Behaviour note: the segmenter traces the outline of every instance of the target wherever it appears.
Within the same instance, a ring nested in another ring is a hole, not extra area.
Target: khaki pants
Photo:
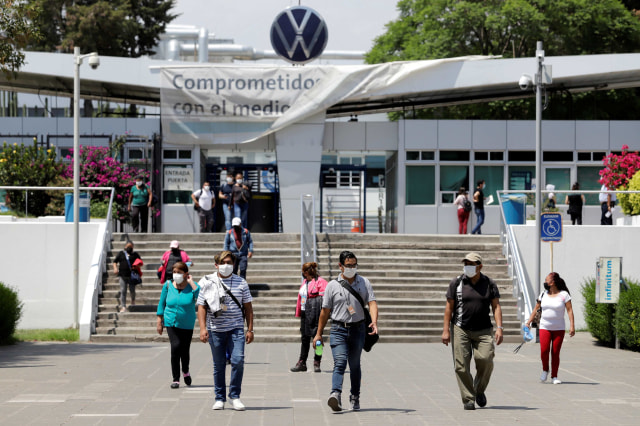
[[[479,393],[484,393],[488,385],[493,368],[493,359],[495,355],[495,349],[493,337],[492,328],[476,331],[465,330],[455,325],[452,325],[452,332],[453,336],[452,345],[455,372],[463,403],[471,402],[475,402],[475,396]],[[475,360],[476,370],[476,376],[474,380],[470,370],[470,365],[472,354]]]

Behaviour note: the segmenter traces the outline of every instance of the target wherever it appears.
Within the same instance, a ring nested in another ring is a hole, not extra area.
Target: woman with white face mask
[[[128,202],[128,210],[130,213],[132,221],[133,232],[148,232],[148,222],[149,208],[151,208],[153,196],[150,187],[144,183],[145,178],[143,175],[136,177],[135,185],[130,190]]]
[[[166,327],[171,347],[171,364],[173,380],[170,387],[174,389],[179,388],[180,371],[182,366],[183,379],[186,385],[190,386],[192,382],[189,370],[190,354],[190,348],[196,316],[195,311],[195,304],[201,289],[188,272],[188,266],[182,262],[176,262],[173,266],[172,279],[168,279],[164,284],[157,310],[157,332],[162,335],[163,327]]]

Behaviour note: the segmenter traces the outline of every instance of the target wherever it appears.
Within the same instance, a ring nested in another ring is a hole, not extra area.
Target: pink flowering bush
[[[629,147],[623,144],[621,155],[613,154],[607,155],[603,160],[604,168],[599,173],[601,177],[599,181],[602,184],[612,189],[626,190],[630,189],[629,182],[640,169],[640,156],[637,152],[629,152]],[[623,213],[628,214],[636,214],[640,213],[640,207],[639,205],[636,213],[632,213],[635,209],[630,203],[630,199],[629,194],[620,194],[618,197]]]

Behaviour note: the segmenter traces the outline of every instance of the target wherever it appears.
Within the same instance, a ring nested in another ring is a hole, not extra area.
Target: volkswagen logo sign
[[[272,47],[279,56],[288,61],[297,64],[307,63],[318,57],[325,49],[328,39],[328,31],[324,20],[318,12],[306,6],[294,6],[284,10],[276,17],[272,25],[270,35]]]

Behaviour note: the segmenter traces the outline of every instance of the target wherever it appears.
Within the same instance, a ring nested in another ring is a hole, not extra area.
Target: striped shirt
[[[228,308],[220,314],[216,319],[207,307],[207,314],[206,318],[207,328],[210,331],[224,332],[240,328],[244,329],[244,321],[242,311],[232,298],[227,294],[224,300],[224,304]],[[231,292],[242,305],[252,302],[252,297],[247,282],[242,278],[234,274],[229,277],[220,280]],[[204,293],[201,291],[195,304],[199,305],[208,306],[204,297]],[[205,275],[199,282],[203,288],[208,281]]]

